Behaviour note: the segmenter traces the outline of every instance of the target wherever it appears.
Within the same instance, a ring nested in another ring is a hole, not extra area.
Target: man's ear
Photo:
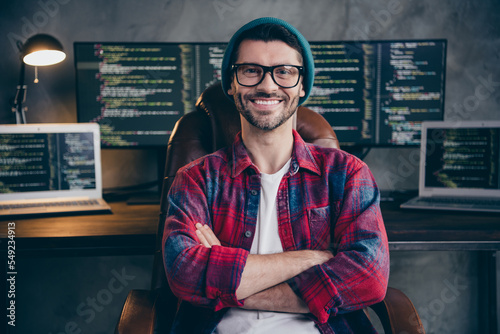
[[[228,95],[234,95],[234,84],[235,83],[231,82],[231,89],[230,87],[227,91]]]
[[[299,97],[303,97],[305,96],[305,92],[304,87],[301,81],[300,94],[299,92]]]

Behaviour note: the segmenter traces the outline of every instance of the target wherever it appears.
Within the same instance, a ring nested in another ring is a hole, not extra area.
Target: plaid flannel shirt
[[[294,146],[290,169],[280,183],[277,199],[279,233],[284,251],[308,249],[322,250],[330,249],[335,256],[324,264],[313,267],[288,281],[294,292],[308,304],[313,319],[322,333],[369,333],[375,331],[361,309],[383,299],[386,291],[389,271],[389,256],[387,238],[379,205],[379,193],[373,177],[367,166],[357,158],[340,150],[324,148],[308,144],[294,130]],[[249,157],[239,133],[233,145],[195,161],[179,170],[169,193],[169,211],[165,226],[163,242],[163,257],[169,284],[175,295],[182,299],[172,332],[212,333],[228,308],[242,306],[245,300],[237,300],[235,295],[251,246],[256,225],[260,191],[260,173]],[[210,225],[222,246],[203,247],[195,234],[197,222]]]

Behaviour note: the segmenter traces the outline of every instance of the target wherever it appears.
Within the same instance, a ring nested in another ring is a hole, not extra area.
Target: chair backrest
[[[168,287],[163,265],[161,247],[165,219],[168,208],[167,195],[176,173],[179,168],[200,157],[232,144],[237,133],[241,130],[240,117],[233,102],[224,95],[221,84],[217,83],[206,89],[201,95],[196,103],[195,110],[185,115],[176,123],[168,144],[161,200],[160,215],[157,234],[152,283],[152,289],[160,291],[161,298],[156,305],[156,314],[172,314],[171,306],[176,307],[176,300]],[[339,142],[331,126],[322,116],[308,108],[300,106],[297,111],[295,128],[305,141],[311,143],[326,147],[339,148]],[[168,309],[160,312],[159,307]],[[157,321],[165,321],[158,318]]]

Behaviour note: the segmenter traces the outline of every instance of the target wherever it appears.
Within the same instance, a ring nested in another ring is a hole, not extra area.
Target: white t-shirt
[[[313,321],[302,314],[271,312],[264,311],[246,310],[238,308],[230,308],[216,329],[216,333],[221,334],[236,333],[240,334],[249,333],[270,333],[274,334],[307,333],[319,333]],[[272,174],[261,174],[261,191],[258,214],[255,233],[250,252],[252,254],[267,254],[284,252],[282,246],[278,231],[278,226],[276,200],[278,189],[283,176],[289,171],[290,159],[279,172]]]

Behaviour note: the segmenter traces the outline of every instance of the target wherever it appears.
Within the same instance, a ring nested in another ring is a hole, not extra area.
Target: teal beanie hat
[[[234,52],[235,43],[242,33],[255,27],[262,24],[276,24],[282,26],[294,35],[295,35],[302,49],[303,65],[304,69],[303,84],[305,95],[299,99],[299,105],[305,102],[310,94],[314,79],[314,62],[309,43],[298,30],[287,22],[278,18],[268,17],[264,17],[252,21],[246,24],[237,31],[231,38],[225,51],[222,63],[221,74],[222,87],[224,92],[229,99],[233,100],[233,97],[226,92],[231,88],[232,73],[231,75],[231,59]]]

